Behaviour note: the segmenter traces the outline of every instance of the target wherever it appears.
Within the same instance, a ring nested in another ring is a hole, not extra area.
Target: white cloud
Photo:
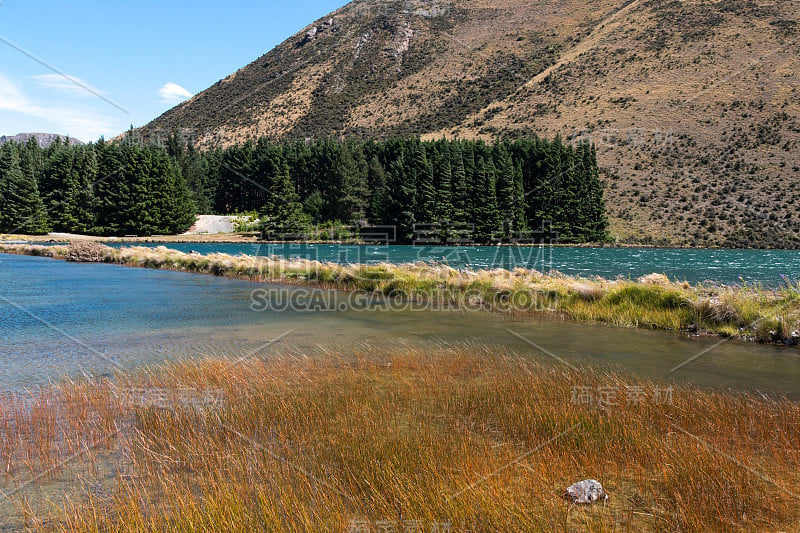
[[[159,93],[162,103],[167,104],[177,104],[193,96],[193,94],[186,89],[179,85],[171,82],[169,82],[159,89]]]
[[[97,114],[90,108],[72,106],[72,108],[43,106],[28,98],[16,84],[4,75],[0,73],[0,111],[10,112],[26,117],[20,122],[19,131],[4,131],[0,134],[13,134],[22,132],[41,131],[46,127],[48,132],[66,135],[86,141],[95,140],[105,133],[119,131],[119,126],[115,127],[107,117]]]
[[[0,73],[0,110],[4,110],[13,111],[25,114],[29,114],[39,116],[44,112],[43,108],[31,102],[13,82]]]
[[[75,96],[102,96],[107,93],[96,88],[80,78],[63,74],[52,73],[33,76],[32,77],[39,85],[45,88],[66,92]]]

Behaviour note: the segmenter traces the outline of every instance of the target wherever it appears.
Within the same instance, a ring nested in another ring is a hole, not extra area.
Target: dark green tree
[[[131,135],[116,143],[99,142],[78,148],[59,140],[43,151],[36,142],[8,143],[3,149],[0,224],[7,229],[15,222],[31,220],[21,231],[36,232],[49,228],[44,209],[52,213],[52,223],[56,230],[107,235],[169,233],[180,232],[191,224],[196,212],[236,213],[257,212],[266,222],[328,222],[395,224],[399,243],[414,241],[415,223],[427,223],[424,237],[449,242],[471,236],[470,226],[475,226],[475,238],[483,242],[506,241],[549,220],[565,242],[601,241],[606,239],[608,225],[594,147],[588,144],[568,145],[559,136],[551,141],[535,137],[487,144],[480,141],[423,141],[413,137],[372,140],[338,140],[275,142],[264,139],[200,152],[174,132],[160,145],[143,145]],[[436,224],[443,220],[455,221],[452,234]]]
[[[385,216],[389,205],[389,197],[388,184],[385,170],[376,154],[370,160],[368,168],[369,200],[368,218],[371,223],[376,224],[387,224]]]
[[[262,150],[259,146],[256,163],[256,171],[266,184],[266,196],[258,215],[262,223],[278,227],[283,227],[291,231],[305,220],[299,200],[290,176],[290,172],[281,147],[274,145]]]
[[[7,233],[40,234],[49,232],[47,214],[39,194],[37,182],[34,177],[21,170],[17,145],[13,143],[5,143],[0,150],[0,231]]]
[[[348,143],[343,143],[333,165],[331,176],[332,181],[330,202],[333,207],[333,220],[338,220],[347,223],[356,222],[362,220],[366,217],[367,199],[367,178],[368,170],[361,147],[353,146]]]
[[[90,147],[69,147],[63,145],[52,151],[47,161],[41,184],[41,191],[45,205],[50,215],[52,227],[56,231],[84,234],[90,232],[95,225],[95,201],[93,191],[94,182],[98,179],[99,166],[95,150]]]
[[[490,158],[485,159],[483,155],[479,155],[476,160],[474,177],[477,188],[478,196],[475,209],[476,218],[475,227],[475,239],[481,243],[491,243],[499,232],[500,226],[497,206],[495,168]]]
[[[464,162],[461,147],[461,143],[451,143],[450,152],[452,163],[452,178],[453,217],[454,222],[463,223],[470,221],[469,212],[469,191],[467,186]]]
[[[521,231],[526,225],[524,221],[524,208],[520,208],[524,201],[520,194],[521,179],[517,178],[517,170],[510,153],[504,143],[496,146],[494,151],[497,180],[496,186],[498,211],[502,229],[502,239],[507,242]]]
[[[453,189],[452,184],[453,180],[450,156],[449,143],[443,142],[435,144],[433,165],[434,171],[434,178],[436,190],[436,220],[452,222],[453,216]]]
[[[413,177],[406,174],[403,156],[393,160],[389,168],[389,179],[391,194],[388,221],[396,227],[397,239],[402,243],[407,243],[413,240],[414,236],[416,187]]]
[[[435,221],[436,215],[436,192],[433,175],[433,170],[427,155],[425,146],[422,142],[417,142],[414,148],[410,171],[416,184],[415,217],[416,222],[421,223],[431,223]]]

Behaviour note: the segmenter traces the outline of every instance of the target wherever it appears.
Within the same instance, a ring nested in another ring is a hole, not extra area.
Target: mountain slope
[[[9,142],[25,143],[32,138],[36,139],[39,145],[43,148],[47,148],[57,139],[59,139],[63,142],[69,141],[70,145],[83,145],[84,143],[80,140],[57,134],[45,133],[22,133],[12,136],[0,136],[0,145]]]
[[[460,0],[449,2],[354,2],[315,23],[244,68],[138,130],[138,135],[157,139],[176,129],[205,147],[230,144],[265,135],[281,139],[345,135],[421,134],[427,136],[484,137],[538,133],[595,141],[606,184],[606,195],[614,234],[624,241],[675,245],[800,246],[800,221],[796,201],[800,187],[800,46],[800,2],[787,0],[759,3],[747,0],[708,2],[657,0],[557,0],[533,3],[521,0]]]

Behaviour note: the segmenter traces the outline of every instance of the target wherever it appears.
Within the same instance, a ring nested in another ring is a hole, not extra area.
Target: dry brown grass
[[[588,530],[773,531],[798,529],[800,518],[794,488],[800,479],[796,467],[800,445],[800,409],[797,402],[679,387],[659,400],[654,393],[667,385],[590,369],[578,371],[534,363],[509,353],[497,353],[474,347],[425,352],[382,346],[313,358],[293,353],[232,365],[230,360],[205,360],[142,371],[110,382],[67,384],[41,393],[32,406],[6,401],[0,409],[0,453],[7,471],[0,485],[5,491],[12,480],[38,475],[92,443],[115,452],[116,479],[89,495],[72,486],[69,501],[47,516],[29,516],[66,531],[346,531],[354,519],[369,520],[374,529],[380,521],[420,521],[428,532],[436,522],[451,521],[453,531],[581,531]],[[164,390],[223,390],[224,404],[196,409],[177,402],[168,408],[125,404],[118,392],[127,387]],[[599,478],[611,495],[608,503],[587,508],[570,505],[560,497],[568,484],[589,477]],[[613,403],[589,406],[574,401],[577,389],[597,392],[617,389]],[[631,390],[644,391],[640,401],[631,401]]]

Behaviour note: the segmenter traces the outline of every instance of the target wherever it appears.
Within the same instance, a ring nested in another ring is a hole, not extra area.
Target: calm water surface
[[[269,357],[274,352],[287,349],[312,354],[360,343],[376,346],[389,342],[431,347],[442,344],[475,343],[499,349],[509,347],[524,356],[557,364],[541,350],[515,337],[509,329],[573,364],[589,361],[655,378],[775,393],[787,393],[800,399],[800,357],[797,350],[727,341],[672,374],[669,370],[720,341],[716,339],[694,339],[675,334],[630,330],[546,320],[512,319],[489,313],[424,310],[307,312],[275,309],[287,292],[304,289],[255,284],[222,278],[108,265],[68,263],[39,258],[0,254],[0,390],[20,390],[68,376],[112,373],[117,367],[131,368],[178,359],[214,355]],[[253,311],[251,291],[266,288],[273,310]],[[281,343],[264,349],[265,342],[285,333]]]
[[[636,278],[651,273],[664,273],[672,279],[694,283],[708,281],[726,284],[738,284],[744,282],[757,282],[771,286],[781,285],[787,280],[800,280],[800,250],[754,250],[549,247],[451,247],[429,246],[368,246],[293,244],[238,244],[194,243],[190,244],[166,244],[171,248],[186,252],[194,250],[204,254],[215,252],[266,256],[301,257],[326,262],[375,264],[383,262],[406,263],[417,261],[446,263],[455,268],[532,268],[542,271],[557,271],[571,275]]]

